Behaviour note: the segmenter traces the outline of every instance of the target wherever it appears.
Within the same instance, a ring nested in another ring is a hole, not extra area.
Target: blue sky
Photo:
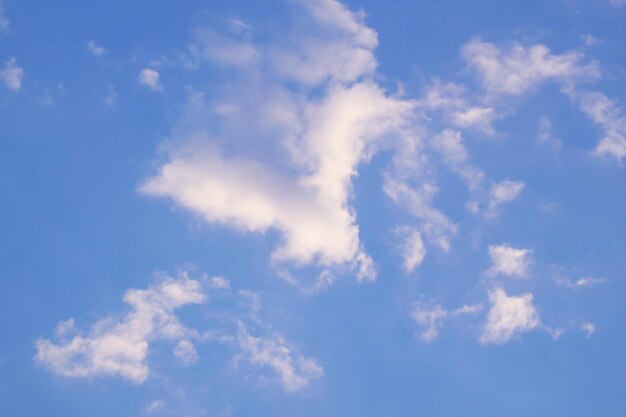
[[[626,3],[622,0],[560,0],[520,2],[339,2],[335,0],[45,2],[4,0],[0,2],[0,295],[0,410],[10,416],[504,416],[625,416],[626,222]]]

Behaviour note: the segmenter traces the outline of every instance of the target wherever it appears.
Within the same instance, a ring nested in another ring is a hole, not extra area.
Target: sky
[[[440,1],[236,0],[68,1],[0,0],[0,411],[9,417],[108,416],[235,417],[239,416],[614,417],[626,415],[626,170],[626,2],[622,0]]]

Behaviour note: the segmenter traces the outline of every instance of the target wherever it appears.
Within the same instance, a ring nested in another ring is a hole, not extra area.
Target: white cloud
[[[520,333],[531,331],[541,325],[538,313],[533,305],[533,296],[529,293],[518,296],[509,296],[501,289],[496,289],[489,292],[489,297],[491,304],[484,330],[480,340],[481,344],[502,344],[507,342]]]
[[[11,90],[16,91],[21,89],[24,76],[24,70],[19,66],[15,57],[11,57],[5,64],[4,69],[0,73],[0,77],[3,81],[6,87]]]
[[[406,271],[410,273],[414,271],[415,268],[421,264],[427,252],[419,230],[410,227],[406,227],[399,230],[401,234],[405,235],[404,242],[402,249],[402,253],[404,260],[404,266]]]
[[[470,67],[477,71],[482,80],[484,88],[492,94],[518,95],[532,89],[542,82],[548,80],[569,81],[581,78],[599,78],[599,72],[594,64],[583,64],[584,54],[577,52],[569,52],[561,54],[553,54],[547,46],[539,44],[528,46],[513,42],[508,48],[500,48],[494,44],[475,39],[463,46],[462,54]]]
[[[174,350],[174,355],[185,365],[190,365],[196,363],[198,360],[198,356],[195,347],[191,341],[185,339],[179,341],[176,346]]]
[[[491,123],[495,117],[495,112],[493,108],[489,107],[471,107],[465,110],[456,112],[453,115],[453,123],[457,126],[465,128],[472,127],[477,127],[486,132],[491,133],[492,131]]]
[[[363,13],[355,13],[351,11],[342,3],[334,0],[322,0],[311,2],[302,2],[304,6],[318,25],[318,29],[326,31],[332,31],[333,35],[330,42],[322,37],[313,35],[302,37],[296,40],[297,50],[282,47],[273,49],[270,53],[270,60],[277,73],[288,78],[294,79],[301,83],[309,85],[317,85],[330,80],[342,82],[352,82],[365,75],[371,74],[377,67],[377,62],[373,52],[378,44],[377,34],[374,30],[365,25]]]
[[[191,56],[195,61],[205,60],[227,66],[240,67],[244,67],[257,64],[260,57],[258,49],[239,34],[238,38],[234,38],[222,35],[209,28],[199,28],[194,31],[194,43],[188,45],[188,49]],[[197,66],[198,62],[193,62],[191,66]],[[245,32],[249,31],[246,28]]]
[[[573,89],[565,90],[572,99],[593,122],[604,130],[604,137],[595,148],[593,154],[597,156],[610,156],[621,162],[626,155],[626,116],[621,108],[612,100],[602,93],[594,92],[579,92]]]
[[[108,91],[106,95],[104,96],[103,101],[107,106],[114,108],[117,104],[118,94],[114,86],[112,85],[107,85],[107,89]]]
[[[552,130],[553,126],[551,121],[548,117],[544,116],[539,119],[538,123],[537,136],[537,140],[541,143],[550,143],[553,147],[558,148],[561,146],[560,140],[554,137]]]
[[[221,276],[211,277],[211,287],[217,289],[230,289],[230,282],[229,280]]]
[[[592,287],[605,282],[605,278],[589,277],[582,277],[577,280],[573,281],[565,278],[557,278],[556,283],[560,286],[568,288],[575,288]]]
[[[483,212],[486,217],[495,217],[501,205],[513,201],[524,187],[524,182],[504,181],[492,184],[489,190],[484,189],[486,176],[484,172],[470,163],[468,152],[463,143],[461,133],[452,129],[446,129],[433,137],[430,143],[432,148],[442,156],[444,164],[465,181],[472,195],[471,200],[467,204],[468,209],[475,213]]]
[[[301,133],[280,145],[288,147],[291,158],[273,166],[247,157],[224,158],[219,151],[206,144],[212,140],[204,135],[171,151],[170,161],[163,165],[155,176],[147,180],[141,187],[142,192],[155,196],[170,197],[180,205],[200,214],[207,222],[227,224],[244,231],[263,232],[269,229],[278,229],[282,234],[284,242],[272,255],[276,262],[294,261],[300,265],[316,263],[324,267],[355,263],[361,279],[373,278],[372,260],[363,252],[359,241],[355,215],[349,205],[352,192],[352,181],[358,165],[368,159],[378,140],[388,134],[401,131],[408,122],[412,107],[411,103],[389,97],[376,85],[370,82],[361,82],[348,87],[332,86],[321,100],[304,102],[300,118],[293,121]],[[287,165],[284,169],[279,169],[280,164]]]
[[[316,259],[322,265],[351,262],[359,252],[358,229],[354,224],[352,215],[341,205],[334,205],[320,191],[301,185],[266,166],[251,160],[242,158],[228,160],[210,149],[202,151],[196,147],[190,155],[175,156],[161,168],[158,174],[142,185],[142,192],[156,196],[169,196],[179,204],[202,215],[206,221],[227,224],[247,232],[263,232],[272,227],[283,232],[284,242],[273,252],[273,258],[278,261],[292,260],[303,263],[312,263]]]
[[[581,81],[594,80],[601,77],[598,66],[594,61],[586,62],[583,52],[574,51],[553,55],[547,46],[539,44],[528,46],[513,42],[508,48],[502,48],[490,43],[479,40],[472,40],[462,48],[462,53],[469,66],[475,70],[481,78],[483,86],[492,97],[523,94],[545,81],[554,80],[561,84],[562,91],[572,99],[590,119],[604,130],[604,136],[592,153],[596,156],[610,156],[621,162],[626,156],[626,116],[613,100],[598,92],[581,92],[579,85]],[[550,138],[550,123],[544,119],[539,132],[540,139],[546,140]]]
[[[468,305],[463,306],[455,310],[451,311],[446,310],[439,305],[438,304],[433,307],[429,307],[421,304],[417,304],[414,309],[412,315],[416,322],[424,328],[423,332],[420,334],[420,338],[425,342],[431,342],[437,337],[439,330],[445,320],[454,317],[465,314],[472,314],[480,311],[484,308],[482,304]]]
[[[162,89],[159,81],[160,77],[159,72],[151,68],[144,68],[140,73],[139,78],[139,82],[154,91],[158,91]]]
[[[87,43],[87,47],[90,53],[94,56],[99,57],[104,55],[107,53],[107,49],[102,46],[98,44],[94,41],[92,40]]]
[[[375,31],[365,25],[364,20],[365,15],[363,11],[355,12],[350,11],[343,3],[333,0],[321,0],[313,2],[307,2],[306,6],[313,16],[320,22],[332,28],[337,28],[354,37],[355,44],[363,46],[372,49],[376,47],[378,42],[377,35]]]
[[[46,339],[39,339],[36,344],[37,348],[36,360],[55,373],[68,377],[119,376],[136,383],[143,383],[149,376],[149,369],[147,359],[150,342],[161,339],[181,342],[194,335],[193,331],[184,327],[174,314],[174,310],[188,304],[200,304],[206,299],[200,288],[200,284],[184,274],[178,278],[167,277],[161,282],[144,290],[131,289],[126,292],[123,300],[133,309],[119,321],[108,318],[97,321],[92,327],[88,335],[77,334],[70,338],[68,332],[73,329],[73,322],[62,322],[56,330],[61,339],[58,345]],[[177,356],[182,356],[187,359],[191,357],[191,349],[187,343],[177,346]]]
[[[310,285],[303,285],[300,280],[295,278],[287,270],[278,270],[278,277],[288,284],[302,292],[303,294],[310,295],[317,294],[330,288],[334,283],[337,277],[330,270],[323,270],[315,277]]]
[[[605,136],[597,146],[594,151],[594,155],[602,156],[609,155],[613,157],[621,162],[626,155],[626,140],[624,136],[620,134],[614,132],[610,132],[607,136]]]
[[[528,249],[519,249],[504,245],[489,245],[489,254],[492,264],[486,274],[492,277],[501,275],[522,278],[526,276],[532,264],[532,251]]]
[[[595,325],[591,323],[584,323],[580,325],[581,330],[582,330],[586,333],[586,337],[591,337],[592,334],[595,333],[596,329]]]
[[[146,405],[143,411],[150,414],[153,413],[158,413],[164,411],[166,408],[165,403],[161,400],[154,400]]]
[[[467,183],[470,190],[477,191],[484,179],[485,175],[483,171],[472,166],[469,162],[468,152],[462,142],[462,137],[461,133],[451,129],[447,129],[434,137],[431,144],[434,149],[441,154],[445,163]]]
[[[302,390],[308,386],[312,381],[320,378],[324,372],[315,360],[303,356],[287,343],[282,336],[277,334],[269,337],[256,337],[251,335],[243,324],[239,322],[239,328],[237,340],[241,351],[239,358],[245,358],[250,364],[271,368],[278,376],[284,390],[290,392]]]
[[[485,215],[488,217],[492,217],[496,216],[500,205],[512,202],[521,192],[525,186],[524,182],[504,180],[504,181],[492,184],[489,194],[489,198]]]
[[[470,103],[470,98],[464,86],[435,79],[426,92],[424,98],[418,101],[419,107],[428,110],[436,110],[442,112],[445,120],[457,127],[466,129],[472,128],[491,135],[494,131],[492,124],[497,117],[495,109],[491,107]]]
[[[6,16],[5,17],[4,8],[2,3],[0,0],[0,32],[9,33],[10,33],[10,22]]]
[[[427,242],[447,250],[457,227],[441,212],[433,207],[434,183],[426,180],[427,172],[417,109],[420,103],[385,92],[375,81],[377,34],[364,24],[364,15],[334,0],[289,3],[301,12],[275,36],[256,43],[250,26],[229,24],[223,32],[213,27],[196,31],[195,39],[189,49],[195,61],[191,67],[198,69],[210,62],[230,66],[226,80],[212,97],[200,91],[193,92],[179,122],[166,146],[166,158],[155,174],[140,186],[141,193],[168,198],[210,223],[222,224],[244,232],[264,233],[273,230],[279,232],[280,240],[271,257],[286,281],[293,284],[297,281],[287,268],[313,266],[323,269],[318,282],[321,288],[334,281],[335,272],[353,271],[359,280],[374,279],[376,267],[360,241],[352,184],[360,169],[378,150],[392,150],[392,166],[385,171],[385,192],[394,202],[410,211],[417,219],[417,226]],[[493,113],[475,104],[461,104],[450,117],[463,126],[487,126]],[[215,42],[216,37],[230,40]]]
[[[432,200],[437,189],[434,185],[428,183],[424,183],[415,188],[410,186],[407,182],[402,181],[390,175],[385,175],[384,188],[385,193],[397,204],[406,209],[423,223],[420,228],[430,242],[445,251],[449,250],[451,237],[456,234],[458,229],[456,225],[449,220],[442,212],[433,207]]]

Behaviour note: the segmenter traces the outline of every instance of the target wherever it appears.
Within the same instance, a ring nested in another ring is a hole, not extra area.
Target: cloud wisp
[[[16,58],[11,56],[5,64],[4,68],[0,73],[0,77],[3,81],[7,89],[14,91],[17,91],[21,89],[25,73],[22,67],[19,66]]]
[[[445,321],[461,315],[478,313],[483,310],[483,304],[465,305],[455,310],[449,311],[438,304],[431,307],[423,304],[417,304],[413,310],[412,315],[417,324],[421,326],[424,330],[420,333],[420,337],[423,341],[428,343],[433,341],[438,335],[440,329]]]
[[[2,32],[6,34],[10,33],[10,22],[8,18],[6,17],[3,4],[0,0],[0,32]]]

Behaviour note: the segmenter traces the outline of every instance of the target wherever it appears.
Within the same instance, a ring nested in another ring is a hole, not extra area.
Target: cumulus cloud
[[[483,304],[467,305],[463,306],[455,310],[451,311],[446,310],[438,304],[432,307],[422,304],[417,304],[414,309],[412,315],[414,319],[423,329],[423,330],[419,337],[425,342],[431,342],[437,337],[439,330],[445,320],[461,315],[475,313],[483,310]]]
[[[140,84],[144,85],[154,91],[158,91],[162,89],[162,87],[159,81],[160,75],[158,71],[154,69],[150,68],[145,68],[140,72],[139,79]]]
[[[19,66],[15,57],[11,57],[5,64],[4,69],[0,73],[0,77],[3,81],[6,87],[7,88],[14,91],[17,91],[21,89],[24,76],[24,70]]]
[[[489,292],[489,299],[491,303],[483,333],[480,339],[481,344],[502,344],[507,342],[520,333],[531,331],[541,325],[539,316],[533,304],[533,295],[529,293],[523,294],[519,296],[509,296],[501,289],[495,289]]]
[[[270,369],[278,376],[278,381],[288,393],[305,389],[310,383],[323,375],[323,370],[316,360],[303,356],[280,332],[268,331],[270,327],[261,318],[262,303],[261,294],[250,290],[224,291],[230,287],[228,280],[222,277],[204,278],[204,288],[200,281],[190,279],[184,271],[177,277],[165,277],[159,282],[143,290],[131,289],[125,293],[124,300],[132,309],[119,319],[110,316],[94,322],[89,332],[81,333],[76,327],[74,318],[60,322],[56,328],[56,342],[45,339],[37,339],[35,360],[54,373],[65,377],[84,378],[107,376],[118,376],[137,384],[143,383],[150,375],[148,353],[156,342],[165,341],[173,344],[173,355],[183,366],[191,366],[200,360],[195,344],[200,342],[219,343],[231,349],[236,363],[244,362],[255,367]],[[210,312],[202,317],[214,317],[218,319],[211,330],[203,331],[182,325],[176,314],[176,310],[184,306],[204,303],[209,295],[205,290],[218,291],[231,302],[229,308],[214,307],[207,303],[203,311]],[[157,403],[154,407],[146,407],[146,412],[160,411],[163,407]]]
[[[92,55],[96,57],[99,57],[104,55],[107,53],[107,49],[102,46],[98,44],[94,41],[92,40],[87,43],[87,48]]]
[[[340,205],[334,205],[318,192],[276,172],[269,167],[248,159],[240,158],[229,160],[225,159],[215,151],[207,150],[201,151],[196,147],[191,154],[174,157],[160,169],[159,173],[142,185],[141,191],[154,196],[168,196],[181,205],[201,214],[206,221],[226,224],[247,232],[263,232],[272,227],[283,232],[285,241],[272,255],[276,261],[292,260],[302,263],[311,263],[315,257],[322,266],[352,261],[359,251],[358,230],[350,213]]]
[[[352,182],[360,165],[368,161],[377,149],[399,146],[400,141],[391,137],[411,137],[414,103],[386,93],[372,78],[375,62],[373,51],[377,44],[376,33],[365,25],[361,14],[352,12],[336,0],[297,3],[309,13],[300,16],[316,29],[305,36],[288,33],[268,44],[253,44],[247,36],[236,35],[235,40],[254,49],[249,59],[237,63],[214,51],[207,51],[203,43],[195,47],[205,59],[235,66],[242,72],[231,72],[233,88],[215,103],[207,105],[204,93],[195,95],[196,104],[191,106],[183,119],[186,124],[202,125],[202,120],[218,117],[223,130],[206,135],[206,127],[190,129],[172,140],[167,160],[139,189],[149,195],[167,198],[201,216],[208,223],[219,223],[242,231],[260,233],[276,229],[283,239],[271,256],[275,264],[299,266],[315,265],[324,269],[335,268],[355,270],[358,280],[374,279],[375,267],[360,241],[356,213],[351,205],[353,196]],[[247,135],[255,137],[255,143],[265,144],[261,152],[246,151],[250,142],[240,143]],[[299,93],[287,86],[297,82]],[[242,125],[250,129],[242,132]]]
[[[494,44],[478,39],[474,39],[462,47],[462,54],[470,67],[477,72],[485,89],[491,94],[519,95],[534,88],[539,84],[547,80],[569,81],[584,78],[596,78],[600,76],[596,65],[584,63],[584,55],[579,52],[568,52],[561,54],[553,54],[547,46],[540,44],[525,46],[519,43],[513,43],[505,48],[501,48]]]
[[[293,347],[289,345],[281,335],[277,334],[266,337],[260,337],[252,336],[243,324],[239,322],[239,329],[237,339],[240,350],[239,359],[244,359],[253,365],[270,368],[279,378],[284,390],[290,392],[301,390],[305,388],[313,381],[320,378],[323,374],[323,370],[316,361],[301,354]]]
[[[58,344],[46,339],[39,339],[36,344],[37,349],[36,360],[57,374],[67,377],[119,376],[139,384],[148,378],[150,372],[147,360],[150,343],[156,340],[178,341],[176,356],[188,362],[193,358],[193,345],[187,340],[196,333],[181,324],[174,313],[176,309],[189,304],[199,304],[206,300],[199,283],[184,274],[178,278],[168,277],[161,282],[144,290],[132,289],[127,291],[124,297],[124,302],[131,307],[131,311],[120,320],[108,318],[97,321],[87,335],[80,334],[73,326],[74,322],[62,322],[56,330],[60,340]]]

